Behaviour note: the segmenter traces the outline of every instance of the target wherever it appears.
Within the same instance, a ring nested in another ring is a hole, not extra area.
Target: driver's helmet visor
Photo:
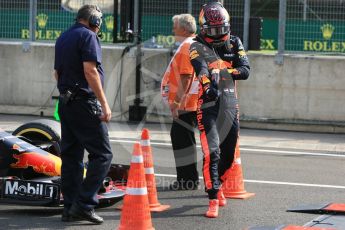
[[[211,37],[217,37],[222,36],[229,33],[230,29],[230,25],[228,24],[224,25],[218,26],[204,26],[204,30],[207,35]]]

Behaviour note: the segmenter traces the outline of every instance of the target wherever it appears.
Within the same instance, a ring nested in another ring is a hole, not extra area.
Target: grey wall
[[[284,65],[275,64],[275,56],[255,53],[249,53],[252,71],[249,80],[239,82],[238,87],[241,118],[246,119],[258,120],[263,119],[275,119],[341,122],[345,121],[345,57],[337,57],[290,55],[284,57]],[[49,115],[53,113],[55,102],[51,100],[51,95],[58,95],[55,85],[55,81],[52,75],[54,55],[54,48],[52,44],[36,43],[32,44],[27,52],[23,48],[23,44],[16,42],[1,42],[0,47],[0,113],[38,114],[42,111]],[[114,46],[103,46],[103,59],[106,75],[105,91],[110,105],[114,113],[113,120],[128,120],[128,106],[133,104],[135,96],[135,47],[121,59],[121,54],[124,47]],[[154,121],[161,119],[169,118],[169,111],[162,103],[159,91],[160,79],[170,59],[170,51],[163,49],[144,49],[142,68],[143,72],[141,81],[143,105],[147,106],[150,115],[146,119]],[[122,67],[122,77],[120,73]]]
[[[297,120],[301,119],[306,120],[335,121],[345,121],[345,57],[323,57],[296,55],[292,55],[284,57],[284,65],[275,65],[273,56],[253,54],[250,58],[252,70],[251,79],[245,82],[240,82],[240,106],[242,114],[249,117],[258,118],[289,119]]]

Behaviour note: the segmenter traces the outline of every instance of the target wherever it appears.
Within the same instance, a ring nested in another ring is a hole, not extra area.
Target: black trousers
[[[96,99],[75,99],[65,106],[60,98],[59,105],[59,114],[61,122],[62,139],[61,142],[61,150],[62,168],[61,172],[62,190],[64,201],[64,206],[68,208],[75,202],[82,208],[89,210],[93,209],[98,203],[97,194],[108,172],[112,158],[112,153],[109,141],[108,130],[106,124],[99,119],[97,111],[100,109]],[[85,148],[89,154],[88,157],[88,164],[85,179],[84,176],[84,165],[83,161]]]
[[[200,131],[200,138],[202,149],[204,155],[203,160],[203,173],[205,185],[205,189],[210,199],[216,199],[222,182],[222,177],[225,173],[230,168],[233,163],[236,145],[238,139],[239,127],[238,117],[237,100],[232,92],[227,90],[222,92],[222,93],[217,101],[207,101],[206,97],[203,94],[199,100],[197,113],[198,127]]]
[[[178,181],[192,181],[194,182],[199,181],[197,169],[197,159],[196,142],[194,133],[194,129],[196,126],[196,112],[194,111],[191,112],[187,111],[179,111],[178,119],[174,119],[172,125],[170,134],[176,166],[177,178]]]

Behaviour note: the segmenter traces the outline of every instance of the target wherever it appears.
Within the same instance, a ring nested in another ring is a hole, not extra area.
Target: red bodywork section
[[[61,174],[61,159],[58,157],[49,153],[48,153],[44,155],[39,153],[33,152],[24,152],[17,154],[13,154],[13,158],[14,158],[18,161],[9,165],[13,168],[25,168],[32,167],[35,172],[43,174],[49,176],[60,176]]]

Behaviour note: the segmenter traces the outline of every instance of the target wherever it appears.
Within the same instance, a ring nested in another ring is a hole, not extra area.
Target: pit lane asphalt
[[[153,153],[159,201],[163,204],[171,205],[170,209],[161,213],[152,213],[152,221],[155,229],[223,229],[240,230],[255,226],[276,226],[288,224],[303,225],[319,215],[286,212],[287,209],[304,204],[319,204],[335,202],[345,203],[345,161],[344,146],[345,135],[300,133],[241,129],[241,156],[245,182],[245,189],[249,192],[255,192],[256,196],[247,200],[228,200],[228,206],[220,209],[220,217],[216,219],[208,219],[202,216],[207,208],[207,198],[202,187],[195,191],[169,191],[167,187],[170,182],[174,180],[175,173],[173,156],[169,139],[169,126],[146,124],[137,125],[131,124],[121,124],[112,122],[109,126],[112,147],[114,154],[114,163],[128,164],[131,156],[133,142],[139,139],[141,127],[148,127],[151,132],[151,144]],[[0,229],[118,229],[120,218],[120,212],[116,210],[114,206],[96,210],[104,218],[106,222],[101,226],[92,225],[87,222],[80,222],[64,223],[60,221],[60,208],[24,207],[0,204]],[[0,128],[10,131],[21,124],[38,118],[30,117],[0,115]],[[198,147],[198,160],[199,172],[201,177],[202,153]]]

